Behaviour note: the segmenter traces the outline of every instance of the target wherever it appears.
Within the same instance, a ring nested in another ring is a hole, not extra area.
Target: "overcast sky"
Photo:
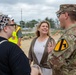
[[[26,21],[34,19],[37,19],[35,20],[40,19],[42,20],[46,17],[55,19],[56,17],[57,19],[56,14],[55,12],[60,8],[58,7],[62,4],[69,4],[67,3],[72,4],[74,4],[75,3],[76,5],[76,0],[0,0],[0,12],[2,12],[2,13],[11,15],[15,18],[15,22],[16,20],[17,22],[21,20],[21,8],[22,10],[22,20]]]

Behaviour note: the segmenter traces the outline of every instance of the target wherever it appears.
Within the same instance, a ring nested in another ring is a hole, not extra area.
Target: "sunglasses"
[[[9,24],[6,26],[13,26],[16,30],[16,24]]]
[[[59,12],[61,13],[57,13],[57,17],[59,18],[61,14],[64,14],[64,12]]]
[[[57,17],[59,18],[61,14],[62,13],[57,13]]]
[[[16,26],[16,24],[9,24],[6,26]]]

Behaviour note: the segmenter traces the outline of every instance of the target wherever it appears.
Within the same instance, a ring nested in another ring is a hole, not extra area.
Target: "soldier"
[[[61,10],[57,11],[57,15],[60,22],[61,27],[66,30],[65,31],[64,33],[60,38],[53,51],[52,50],[52,54],[50,53],[48,57],[48,61],[50,65],[53,69],[53,75],[76,75],[76,4],[62,4],[64,5],[60,5],[60,9]]]

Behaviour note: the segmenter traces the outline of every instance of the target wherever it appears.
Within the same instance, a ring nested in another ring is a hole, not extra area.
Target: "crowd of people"
[[[50,34],[50,25],[48,21],[44,21],[40,22],[38,26],[37,25],[36,36],[32,41],[29,48],[28,56],[26,56],[26,55],[21,48],[21,40],[22,36],[21,29],[9,15],[1,14],[0,17],[0,75],[76,75],[76,4],[62,4],[61,6],[60,4],[60,9],[56,12],[58,19],[59,19],[61,28],[63,28],[65,31],[56,44],[55,39],[52,38]]]

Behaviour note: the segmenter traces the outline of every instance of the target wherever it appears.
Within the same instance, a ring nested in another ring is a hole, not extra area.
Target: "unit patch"
[[[66,40],[65,39],[61,39],[56,45],[54,49],[54,51],[62,51],[68,48],[68,44]]]

